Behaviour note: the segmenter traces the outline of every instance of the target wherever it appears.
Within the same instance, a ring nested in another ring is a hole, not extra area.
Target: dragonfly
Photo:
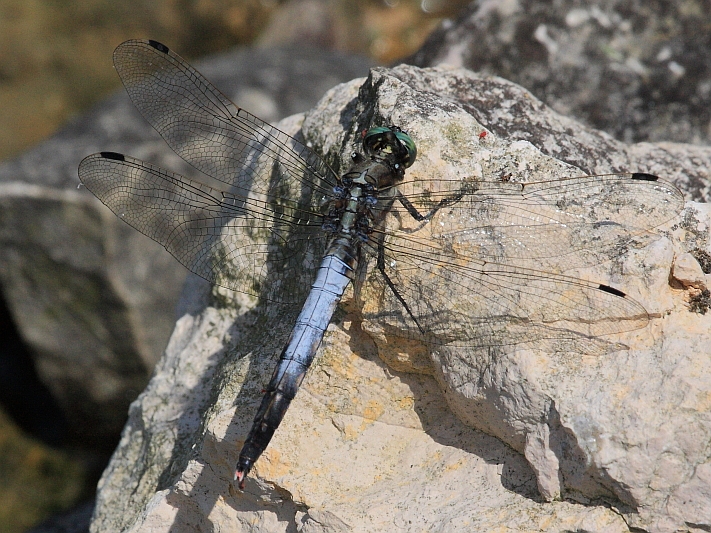
[[[302,139],[298,140],[241,109],[167,46],[152,40],[130,40],[116,47],[113,63],[133,103],[175,152],[202,174],[195,180],[123,154],[105,151],[84,158],[77,169],[81,183],[124,221],[161,244],[190,271],[216,284],[271,304],[301,309],[288,341],[279,358],[240,453],[233,477],[243,491],[248,474],[271,440],[312,363],[339,302],[352,283],[359,291],[365,274],[375,276],[386,310],[379,319],[397,328],[405,338],[419,339],[432,349],[442,346],[488,348],[565,339],[595,339],[644,327],[650,319],[643,306],[615,287],[563,275],[560,271],[593,263],[591,252],[609,250],[631,235],[639,235],[672,219],[683,207],[683,195],[674,185],[654,175],[638,172],[574,177],[522,183],[512,179],[447,179],[434,175],[406,196],[406,172],[417,160],[417,148],[410,134],[385,120],[369,125],[341,175]]]

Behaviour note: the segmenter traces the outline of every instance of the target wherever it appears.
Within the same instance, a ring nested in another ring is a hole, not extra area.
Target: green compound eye
[[[375,151],[382,150],[388,142],[393,143],[392,135],[394,134],[398,142],[400,150],[400,160],[398,161],[403,167],[407,168],[413,164],[417,155],[416,145],[410,136],[395,126],[389,127],[380,126],[372,128],[367,131],[363,139],[363,143],[365,151],[370,153]]]
[[[413,164],[416,158],[417,154],[417,149],[415,144],[412,138],[407,134],[403,132],[399,131],[396,132],[396,136],[401,143],[407,150],[408,156],[407,160],[403,162],[404,167],[407,168]]]
[[[379,126],[381,127],[374,127],[368,130],[365,135],[364,138],[366,140],[375,136],[386,132],[391,131],[391,129],[387,127]]]

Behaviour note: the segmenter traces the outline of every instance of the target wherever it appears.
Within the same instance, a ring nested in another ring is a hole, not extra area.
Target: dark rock
[[[94,506],[94,501],[83,503],[72,509],[63,513],[56,515],[27,531],[24,533],[89,533],[89,527]]]
[[[21,339],[4,299],[0,299],[0,336],[3,340],[0,356],[0,403],[23,431],[52,446],[58,447],[66,442],[67,424],[62,412],[46,385],[40,380],[27,347]]]
[[[702,0],[683,2],[631,2],[619,0],[597,4],[572,1],[546,2],[531,0],[517,0],[510,2],[474,1],[455,21],[447,20],[431,35],[419,51],[404,61],[417,66],[434,66],[442,62],[504,77],[529,89],[534,95],[557,111],[608,133],[625,142],[666,141],[711,144],[711,33],[707,27],[711,16],[711,4]]]

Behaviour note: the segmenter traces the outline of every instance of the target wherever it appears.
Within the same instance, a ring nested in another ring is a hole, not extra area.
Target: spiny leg
[[[378,243],[378,249],[377,268],[381,273],[391,291],[400,302],[415,323],[422,334],[425,334],[425,330],[421,326],[415,317],[406,301],[399,292],[385,270],[385,265],[384,246],[382,241]]]
[[[397,195],[397,199],[414,219],[420,222],[429,220],[442,208],[455,203],[461,200],[468,191],[463,190],[452,196],[440,200],[437,205],[424,215],[420,213],[414,205],[410,202],[408,198],[403,195],[398,191]]]

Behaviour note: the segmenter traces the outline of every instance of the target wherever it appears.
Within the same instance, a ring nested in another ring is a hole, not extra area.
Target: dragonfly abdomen
[[[320,266],[308,297],[298,317],[287,344],[282,352],[250,431],[240,453],[234,479],[238,481],[240,489],[244,489],[244,481],[254,463],[266,448],[274,433],[284,416],[316,354],[336,307],[353,276],[354,262],[344,262],[337,254],[329,253],[324,258]]]
[[[345,174],[343,180],[344,186],[326,218],[326,225],[333,234],[328,250],[318,270],[315,281],[297,320],[287,345],[282,352],[250,431],[240,454],[234,478],[241,490],[252,466],[266,448],[285,414],[316,354],[336,307],[349,283],[353,279],[359,256],[359,242],[367,241],[370,230],[370,207],[376,202],[368,201],[377,191],[377,180],[368,173],[373,172],[375,176],[390,173],[390,168],[382,162],[374,161],[360,169],[356,167]]]

